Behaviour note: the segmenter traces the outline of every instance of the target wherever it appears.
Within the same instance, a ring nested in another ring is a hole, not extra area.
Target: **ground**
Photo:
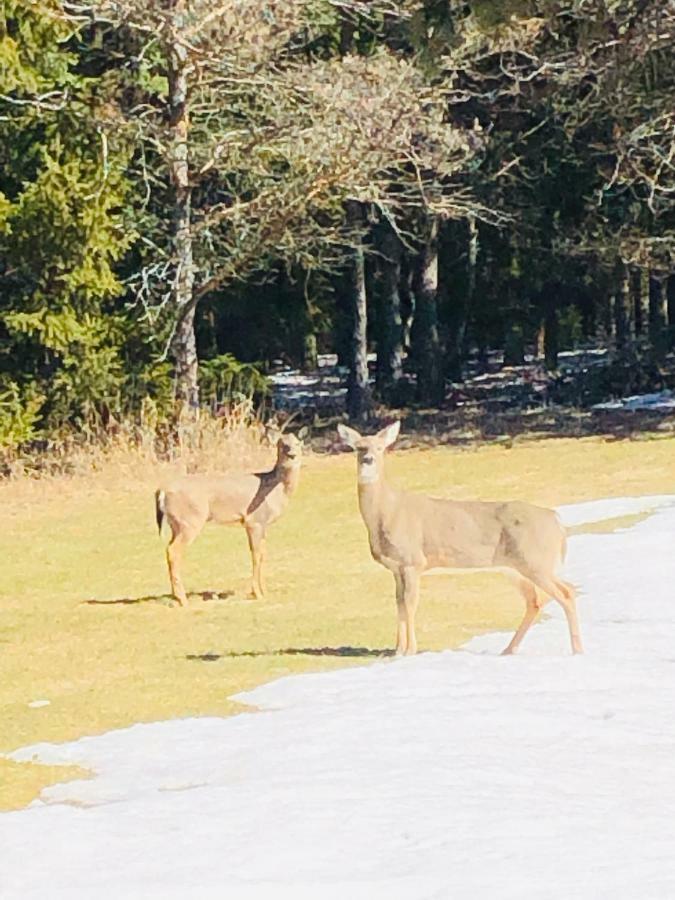
[[[30,808],[0,815],[0,882],[3,900],[42,900],[48,883],[50,900],[183,900],[187,897],[227,897],[236,900],[343,900],[493,900],[595,900],[675,897],[672,833],[675,682],[672,677],[675,616],[673,609],[675,494],[609,499],[558,507],[563,522],[574,526],[565,570],[579,586],[586,654],[571,655],[563,612],[553,603],[514,658],[500,656],[504,635],[495,632],[474,638],[459,649],[372,661],[372,665],[275,679],[237,697],[257,712],[227,717],[191,717],[137,725],[64,744],[42,743],[15,752],[14,759],[81,766],[96,776],[53,785]],[[628,520],[630,524],[583,534],[584,525]]]
[[[106,471],[97,476],[30,483],[22,479],[2,487],[0,550],[4,563],[0,577],[0,706],[3,724],[0,753],[41,741],[67,741],[131,724],[198,715],[225,715],[241,709],[230,696],[287,674],[368,662],[394,645],[395,617],[391,576],[371,560],[356,501],[355,461],[351,454],[309,457],[305,465],[301,485],[286,515],[269,534],[269,597],[263,601],[246,600],[249,561],[242,529],[209,528],[190,551],[185,575],[192,602],[187,610],[174,607],[167,595],[163,550],[154,526],[153,473],[122,478]],[[461,498],[526,499],[549,506],[602,497],[669,493],[675,484],[675,439],[630,441],[546,440],[461,450],[444,447],[391,453],[388,463],[390,478],[406,488]],[[417,631],[421,650],[456,647],[480,632],[513,629],[521,614],[520,599],[503,576],[462,576],[424,581]],[[0,808],[9,809],[24,806],[47,784],[78,772],[0,760]]]

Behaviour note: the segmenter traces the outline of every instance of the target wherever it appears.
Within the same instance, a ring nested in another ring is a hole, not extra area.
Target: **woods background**
[[[335,352],[348,375],[347,412],[356,421],[367,419],[373,406],[449,405],[449,386],[462,380],[468,360],[480,368],[495,349],[512,365],[533,354],[555,372],[559,351],[587,344],[610,351],[588,400],[672,383],[668,361],[675,325],[675,4],[669,0],[247,0],[83,0],[4,0],[0,23],[0,445],[6,455],[78,431],[98,432],[124,420],[159,427],[180,409],[218,408],[240,395],[261,396],[273,360],[313,370],[319,352]],[[369,379],[368,352],[376,352],[375,380]]]

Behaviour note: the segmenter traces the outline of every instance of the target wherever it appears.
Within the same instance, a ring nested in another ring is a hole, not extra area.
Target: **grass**
[[[286,515],[270,531],[268,572],[269,596],[264,602],[247,600],[249,561],[243,528],[207,528],[188,554],[184,573],[192,604],[186,611],[170,604],[163,551],[154,526],[153,493],[158,477],[146,468],[120,479],[109,472],[82,478],[9,483],[0,490],[0,553],[4,561],[0,575],[0,753],[40,741],[65,741],[141,722],[196,715],[225,715],[241,710],[229,696],[285,674],[365,663],[394,646],[395,616],[391,576],[371,560],[356,500],[355,461],[351,453],[334,457],[310,457],[305,463],[301,485]],[[675,486],[675,439],[651,441],[552,440],[460,451],[447,448],[393,452],[387,462],[391,479],[411,489],[461,498],[521,498],[549,505],[603,497],[668,492]],[[486,630],[512,630],[522,613],[520,599],[504,576],[484,574],[425,579],[418,621],[420,650],[451,648]],[[22,807],[45,786],[79,773],[0,759],[0,810]]]

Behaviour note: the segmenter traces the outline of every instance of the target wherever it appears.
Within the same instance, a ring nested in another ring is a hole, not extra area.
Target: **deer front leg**
[[[405,653],[407,646],[407,622],[405,606],[403,594],[403,582],[401,574],[396,570],[394,574],[396,589],[396,597],[398,621],[396,647],[396,655],[399,656]]]
[[[248,540],[252,561],[252,583],[250,595],[256,599],[262,599],[265,593],[263,585],[262,572],[262,566],[264,558],[265,546],[265,533],[263,527],[259,525],[248,525],[246,528]]]
[[[414,655],[417,651],[417,645],[415,631],[415,616],[419,600],[420,578],[420,573],[413,567],[406,567],[401,572],[403,596],[407,629],[407,645],[405,651],[406,655]]]

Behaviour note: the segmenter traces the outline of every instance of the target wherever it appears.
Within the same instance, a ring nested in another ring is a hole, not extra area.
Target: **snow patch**
[[[671,390],[663,390],[663,391],[638,395],[634,395],[610,401],[594,404],[591,408],[597,410],[623,410],[630,411],[645,410],[668,411],[675,410],[675,399]]]

